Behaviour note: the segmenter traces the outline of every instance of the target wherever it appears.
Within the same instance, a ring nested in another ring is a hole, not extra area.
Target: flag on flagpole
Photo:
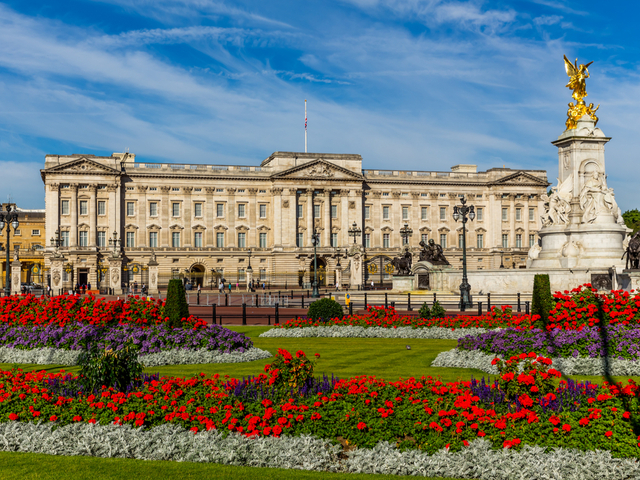
[[[305,98],[305,132],[307,129],[307,117],[306,102],[307,102]]]

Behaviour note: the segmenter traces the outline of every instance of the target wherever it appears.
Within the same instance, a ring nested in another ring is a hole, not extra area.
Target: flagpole
[[[307,101],[305,98],[305,153],[307,153]]]

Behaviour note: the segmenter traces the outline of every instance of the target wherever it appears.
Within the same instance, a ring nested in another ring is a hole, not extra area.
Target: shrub
[[[529,395],[536,397],[546,396],[556,390],[554,379],[561,376],[560,372],[548,367],[552,364],[551,359],[539,356],[533,352],[528,353],[522,353],[505,361],[496,357],[491,363],[497,367],[499,372],[498,381],[499,389],[503,392],[508,400],[519,400],[522,406],[526,408],[531,407],[533,403]]]
[[[431,317],[434,318],[444,318],[446,315],[446,311],[436,299],[431,309]]]
[[[547,324],[549,317],[549,313],[555,306],[551,293],[549,275],[547,274],[536,274],[534,277],[534,281],[532,297],[532,309],[531,314],[540,316],[539,327],[543,327]]]
[[[419,318],[426,319],[430,319],[431,317],[431,311],[427,303],[428,302],[424,302],[420,309],[418,313]]]
[[[137,348],[133,344],[128,342],[124,348],[116,351],[112,350],[99,350],[94,343],[91,349],[79,357],[79,363],[81,367],[80,373],[86,388],[90,392],[99,389],[103,386],[109,387],[113,387],[121,392],[135,380],[141,376],[143,371],[143,366],[138,360]]]
[[[316,320],[322,319],[326,321],[335,318],[342,318],[344,315],[342,306],[335,300],[328,298],[323,298],[310,304],[306,317]]]
[[[187,303],[183,282],[178,279],[173,279],[169,282],[164,312],[169,319],[166,326],[173,328],[182,328],[182,320],[189,317],[189,308]]]
[[[289,395],[290,388],[298,388],[307,383],[314,375],[315,361],[308,359],[303,351],[300,350],[296,352],[295,357],[285,349],[279,349],[272,364],[265,365],[265,371],[269,379],[268,384],[273,386],[276,389],[280,387],[285,387],[285,393]],[[314,355],[319,358],[319,353]]]

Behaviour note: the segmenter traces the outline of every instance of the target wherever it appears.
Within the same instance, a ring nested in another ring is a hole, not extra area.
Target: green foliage
[[[555,306],[551,293],[549,275],[547,274],[535,274],[534,279],[531,313],[533,315],[537,315],[541,318],[536,322],[538,327],[542,327],[547,324],[549,317],[549,313]]]
[[[622,216],[624,220],[627,227],[633,229],[633,235],[640,229],[640,212],[637,208],[632,210],[629,210],[623,213]]]
[[[419,318],[426,319],[430,319],[431,317],[431,311],[427,303],[428,302],[424,302],[420,309],[418,313]]]
[[[330,320],[334,318],[342,318],[344,315],[342,306],[335,300],[328,298],[322,298],[311,303],[308,309],[307,317],[316,320],[322,319],[325,320]]]
[[[87,352],[80,356],[79,360],[79,364],[81,368],[80,373],[83,378],[83,382],[89,392],[99,389],[103,386],[112,386],[121,391],[125,389],[131,382],[142,375],[143,369],[143,365],[139,362],[137,353],[138,348],[129,342],[123,349],[116,351],[110,350],[98,350],[96,344]]]
[[[446,315],[446,311],[444,307],[442,307],[440,303],[436,300],[431,308],[431,317],[434,318],[444,318]]]
[[[189,317],[189,308],[186,300],[186,296],[183,283],[180,279],[171,279],[168,286],[166,301],[164,312],[166,317],[168,317],[167,327],[174,328],[182,328],[182,319],[185,319]]]
[[[268,384],[276,389],[285,387],[283,391],[286,396],[290,396],[290,389],[300,387],[313,378],[314,374],[315,360],[309,360],[302,350],[298,350],[294,356],[285,349],[279,349],[273,363],[265,365],[265,371],[269,379]],[[315,354],[316,358],[319,358],[319,354]]]

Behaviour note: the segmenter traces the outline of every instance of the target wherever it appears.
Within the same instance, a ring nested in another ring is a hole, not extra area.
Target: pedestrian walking
[[[265,282],[263,282],[262,284],[263,294],[265,291]]]
[[[228,285],[229,290],[229,294],[233,293],[232,292],[232,287],[230,282]]]
[[[339,282],[336,281],[335,287],[336,291],[339,291]]]
[[[374,287],[374,282],[372,279],[371,284],[371,288],[373,291]]]

